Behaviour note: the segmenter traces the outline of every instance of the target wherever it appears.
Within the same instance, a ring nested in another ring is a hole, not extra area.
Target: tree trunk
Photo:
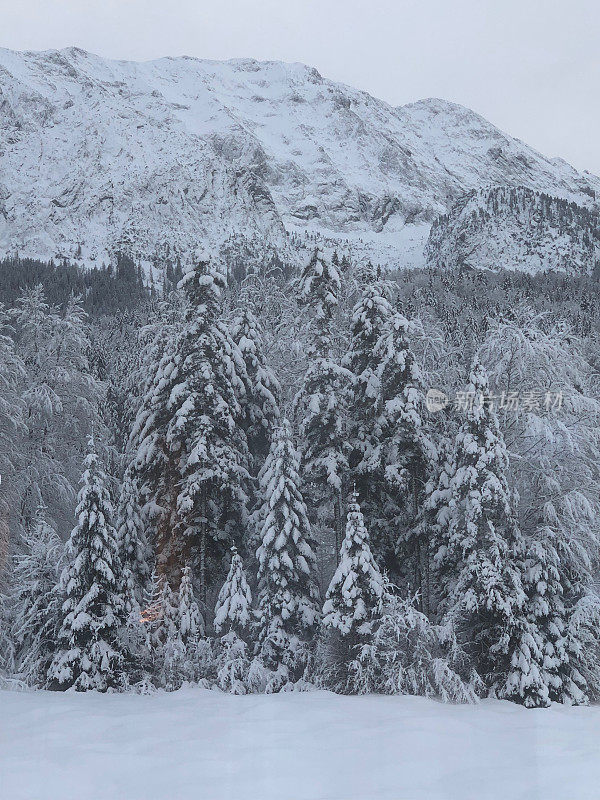
[[[201,486],[201,504],[200,511],[201,515],[200,526],[199,555],[199,570],[200,592],[202,602],[206,603],[207,590],[206,571],[206,555],[208,528],[207,507],[207,490],[205,485]]]
[[[200,591],[202,602],[206,603],[207,590],[206,583],[206,529],[204,525],[200,535],[200,566],[199,564]]]
[[[342,537],[342,519],[341,496],[341,491],[337,491],[334,497],[334,517],[335,553],[336,565],[339,565],[340,557],[340,552]]]

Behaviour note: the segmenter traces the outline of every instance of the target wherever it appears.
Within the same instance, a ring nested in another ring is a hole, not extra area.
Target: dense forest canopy
[[[599,532],[600,398],[597,367],[600,316],[596,276],[429,268],[382,275],[378,268],[315,250],[300,273],[272,260],[262,272],[206,258],[189,267],[170,263],[159,286],[148,286],[136,261],[121,253],[111,267],[85,273],[75,267],[15,258],[1,261],[0,428],[2,603],[0,638],[2,679],[56,689],[176,688],[188,680],[238,693],[317,685],[343,692],[405,692],[465,701],[492,694],[531,706],[595,700],[600,673]],[[446,408],[431,412],[426,401],[429,388],[451,398]],[[462,407],[453,400],[466,394],[475,401]]]

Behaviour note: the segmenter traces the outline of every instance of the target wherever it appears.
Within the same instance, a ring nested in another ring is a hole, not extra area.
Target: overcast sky
[[[75,45],[108,57],[138,60],[181,55],[219,59],[246,57],[300,61],[316,67],[324,75],[365,90],[396,105],[431,96],[455,101],[474,109],[507,132],[518,137],[550,156],[561,155],[579,168],[600,174],[600,0],[209,0],[0,0],[0,46],[16,49],[48,49]]]

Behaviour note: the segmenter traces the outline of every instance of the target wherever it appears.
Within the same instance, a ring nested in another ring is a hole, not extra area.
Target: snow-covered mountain
[[[306,232],[324,236],[391,266],[421,263],[430,223],[466,191],[488,185],[523,185],[592,207],[600,193],[600,179],[587,173],[581,174],[561,159],[548,159],[501,131],[470,110],[439,100],[426,100],[396,108],[363,92],[326,79],[305,65],[245,60],[214,62],[182,57],[142,63],[111,61],[73,48],[39,53],[0,50],[0,253],[18,253],[41,257],[67,256],[89,264],[106,261],[116,249],[124,249],[146,262],[168,251],[186,257],[198,247],[219,248],[230,236],[290,253]]]
[[[552,270],[575,274],[589,274],[600,265],[600,217],[598,213],[573,203],[522,187],[507,187],[503,186],[473,191],[458,200],[448,213],[438,218],[432,226],[425,252],[428,264],[442,268],[462,266],[493,270],[508,269],[534,273],[546,270]]]

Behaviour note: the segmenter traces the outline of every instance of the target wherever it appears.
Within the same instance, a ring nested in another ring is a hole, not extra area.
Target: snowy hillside
[[[462,266],[494,270],[507,269],[524,271],[531,274],[550,269],[572,274],[591,273],[600,263],[600,218],[597,213],[560,199],[525,188],[496,187],[474,191],[457,201],[448,214],[440,217],[433,224],[425,251],[428,264],[442,268]]]
[[[188,256],[197,246],[219,247],[233,232],[238,240],[253,240],[257,250],[289,251],[298,241],[291,242],[288,233],[316,232],[333,240],[349,239],[348,247],[394,266],[422,263],[422,250],[431,221],[466,191],[490,184],[524,185],[591,206],[600,187],[600,178],[579,173],[562,160],[545,158],[467,109],[437,99],[396,108],[355,89],[329,81],[307,65],[247,60],[213,62],[187,58],[167,58],[145,63],[110,61],[74,48],[40,53],[0,50],[0,254],[17,252],[38,257],[65,256],[90,264],[103,262],[118,248],[145,260],[170,252]]]
[[[596,800],[600,778],[600,765],[597,758],[600,717],[599,708],[561,708],[531,711],[506,702],[485,701],[479,706],[451,706],[416,697],[343,697],[324,692],[240,697],[191,688],[149,696],[123,695],[28,693],[1,692],[2,722],[0,729],[0,796],[9,800],[164,800],[171,797],[180,800],[378,800],[506,800],[514,798],[542,798],[546,800]]]

